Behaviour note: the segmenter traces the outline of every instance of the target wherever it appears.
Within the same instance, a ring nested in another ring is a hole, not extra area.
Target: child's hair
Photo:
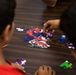
[[[0,36],[8,24],[11,25],[12,28],[12,23],[14,19],[15,13],[16,1],[14,0],[0,0]]]
[[[73,44],[76,48],[76,2],[72,4],[62,15],[60,19],[61,20],[60,23],[60,28],[67,36],[70,42],[73,43]]]

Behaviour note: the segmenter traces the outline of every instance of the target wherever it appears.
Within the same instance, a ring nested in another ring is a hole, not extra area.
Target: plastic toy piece
[[[21,65],[21,66],[25,66],[26,60],[23,59],[25,58],[20,58],[22,59],[18,59],[15,61]]]
[[[52,37],[52,34],[50,32],[46,32],[46,37]]]
[[[68,43],[66,44],[69,49],[75,49],[74,45],[72,43]]]
[[[66,41],[67,40],[65,35],[63,35],[59,37],[58,40],[61,41]]]
[[[54,30],[50,31],[52,32],[46,32],[46,37],[49,38],[47,37],[52,37],[53,35],[52,34],[56,31]]]
[[[25,30],[21,28],[16,28],[16,30],[21,32]]]
[[[65,69],[72,68],[72,63],[70,63],[70,62],[66,60],[66,61],[61,64],[60,63],[60,67],[63,67]]]

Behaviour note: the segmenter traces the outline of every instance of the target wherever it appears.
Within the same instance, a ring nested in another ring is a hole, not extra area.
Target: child
[[[9,61],[5,60],[2,50],[3,46],[7,44],[7,43],[10,39],[14,30],[14,22],[13,22],[15,14],[16,2],[15,0],[0,0],[0,74],[3,75],[24,75],[19,71],[23,71],[21,72],[25,73],[24,67],[23,67],[17,63],[10,63]],[[55,73],[52,69],[51,67],[45,66],[41,66],[35,74],[36,75],[46,75],[44,74],[49,75],[54,75],[52,74],[56,75],[54,73]],[[51,73],[53,72],[53,74]]]
[[[60,19],[52,20],[47,21],[44,25],[43,30],[44,32],[48,31],[52,29],[56,29],[60,28],[66,35],[71,43],[76,47],[76,2],[72,4],[69,8],[65,10],[63,14],[61,15]],[[71,52],[75,59],[76,59],[76,51],[74,50],[71,51]]]

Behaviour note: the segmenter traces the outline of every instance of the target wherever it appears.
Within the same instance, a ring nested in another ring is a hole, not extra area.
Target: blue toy
[[[67,39],[65,35],[63,35],[57,38],[59,39],[57,40],[62,41],[66,41]]]

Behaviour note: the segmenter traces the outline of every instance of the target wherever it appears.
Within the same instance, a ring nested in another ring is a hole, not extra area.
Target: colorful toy
[[[22,59],[18,59],[15,61],[21,65],[21,66],[25,66],[26,60],[23,59],[25,58],[20,58]]]
[[[26,32],[26,33],[24,37],[24,41],[27,42],[34,39],[35,39],[41,35],[43,34],[43,33],[42,29],[41,29],[37,27],[38,28],[29,28]],[[29,41],[27,41],[27,40],[28,40]]]
[[[51,46],[47,43],[50,39],[49,37],[52,37],[52,33],[54,33],[55,30],[50,31],[52,32],[47,32],[46,34],[43,33],[43,29],[41,29],[37,27],[35,28],[32,27],[30,28],[26,31],[26,33],[24,37],[24,41],[29,43],[30,45],[30,47],[34,47],[43,48],[47,48]],[[43,36],[46,35],[46,37]],[[48,38],[49,38],[49,39],[48,40]]]
[[[65,69],[72,68],[72,63],[70,63],[70,62],[66,60],[66,61],[61,64],[60,63],[60,67],[61,67]]]
[[[66,41],[67,40],[65,35],[61,35],[58,39],[60,41]]]
[[[46,39],[42,36],[40,36],[36,39],[30,40],[29,43],[30,45],[31,43],[32,47],[36,47],[43,48],[47,48],[51,46],[47,44],[47,39]]]
[[[31,28],[25,32],[27,33],[25,34],[29,34],[27,35],[32,36],[36,38],[36,36],[34,36],[34,32],[36,34],[40,32],[40,28],[36,27],[38,28]]]
[[[66,44],[69,49],[75,49],[74,45],[72,43],[68,43]]]

